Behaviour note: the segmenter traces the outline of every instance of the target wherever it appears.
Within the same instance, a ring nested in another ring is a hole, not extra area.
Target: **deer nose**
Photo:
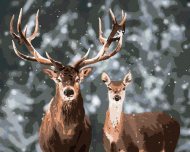
[[[74,91],[71,89],[66,89],[65,91],[64,89],[64,94],[69,97],[70,96],[74,95]]]
[[[115,95],[114,99],[116,100],[114,101],[118,101],[122,98],[118,95]]]

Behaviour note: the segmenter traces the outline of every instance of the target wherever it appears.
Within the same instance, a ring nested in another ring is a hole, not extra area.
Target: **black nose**
[[[117,101],[118,101],[122,98],[118,95],[117,95],[113,98]]]
[[[71,89],[66,89],[64,92],[65,95],[68,96],[68,97],[73,95],[74,93],[75,92]]]

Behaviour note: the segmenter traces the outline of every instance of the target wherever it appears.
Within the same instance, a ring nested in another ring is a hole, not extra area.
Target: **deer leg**
[[[79,140],[78,145],[80,145],[76,148],[76,152],[89,152],[90,145],[90,141],[85,140],[86,137],[82,135],[80,139],[79,137]]]
[[[179,124],[175,121],[171,122],[169,123],[171,124],[168,124],[164,126],[163,125],[164,133],[164,141],[165,139],[164,143],[165,142],[164,146],[163,150],[164,148],[164,152],[174,152],[177,144],[180,132],[180,128]]]
[[[79,152],[87,152],[87,150],[86,145],[84,145],[80,148]]]
[[[91,141],[91,128],[84,128],[84,130],[81,130],[80,137],[79,135],[77,144],[78,145],[76,149],[76,152],[89,152],[90,145]]]
[[[89,145],[85,144],[81,145],[79,149],[76,150],[76,152],[89,152]]]

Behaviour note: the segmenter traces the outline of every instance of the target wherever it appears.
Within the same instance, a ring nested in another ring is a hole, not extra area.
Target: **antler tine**
[[[88,65],[101,61],[105,60],[113,56],[121,49],[122,43],[122,37],[123,33],[121,32],[119,32],[119,36],[118,37],[119,41],[116,47],[113,52],[104,55],[106,49],[109,49],[105,46],[107,45],[105,43],[104,45],[97,55],[96,57],[90,59],[84,60],[74,66],[75,67],[80,69],[81,68],[87,65]]]
[[[87,59],[87,58],[89,54],[91,49],[89,48],[85,55],[84,55],[83,59]]]
[[[78,61],[73,65],[73,67],[78,68],[79,65],[86,59],[87,59],[88,56],[90,52],[90,48],[89,48],[85,55]]]
[[[79,68],[79,69],[87,65],[95,63],[100,61],[105,60],[115,55],[121,49],[122,43],[122,38],[125,28],[126,13],[124,14],[123,10],[122,13],[122,20],[120,24],[118,24],[116,19],[111,9],[109,10],[112,20],[113,24],[111,33],[110,34],[107,40],[104,37],[103,39],[102,33],[101,20],[99,17],[99,39],[103,46],[95,57],[88,59],[82,59],[78,61],[75,65],[75,67]],[[112,42],[117,41],[118,39],[118,43],[116,47],[111,53],[107,54],[106,53],[108,49]],[[118,35],[115,34],[118,33]]]
[[[35,28],[32,34],[28,39],[31,41],[38,35],[39,27],[39,20],[38,22],[39,15],[39,11],[38,9],[36,14],[35,21]]]
[[[82,62],[83,60],[84,62],[85,58],[86,60],[89,54],[91,49],[89,48],[88,50],[81,60]]]
[[[50,55],[46,52],[45,52],[48,59],[51,61],[54,66],[55,68],[56,66],[56,70],[57,68],[60,72],[64,67],[61,62],[56,61],[50,57]]]
[[[122,9],[122,20],[124,16],[124,11]]]
[[[110,9],[109,13],[110,11],[110,15],[112,19],[113,24],[111,33],[110,34],[107,40],[107,46],[105,47],[109,47],[112,42],[113,42],[113,38],[117,32],[120,28],[120,27],[117,22],[116,18],[111,9]]]
[[[22,8],[21,8],[18,19],[17,25],[17,29],[20,36],[20,39],[25,42],[26,46],[32,55],[34,55],[34,52],[35,50],[25,36],[22,31],[21,25],[22,15]]]
[[[24,31],[24,33],[23,31],[25,38],[27,35],[27,26],[26,24]]]
[[[34,57],[28,56],[23,54],[19,51],[18,50],[16,47],[16,46],[13,40],[12,39],[12,43],[15,54],[19,57],[24,60],[37,61]]]
[[[126,12],[122,18],[121,23],[120,21],[119,26],[122,26],[124,30],[125,28],[125,24],[127,16],[127,14]]]
[[[19,28],[21,25],[20,26],[22,19],[22,7],[20,10],[18,19],[17,24],[17,32],[19,32]]]
[[[38,53],[35,49],[31,43],[31,41],[35,38],[38,33],[38,27],[39,23],[38,21],[39,9],[37,12],[35,22],[36,22],[34,32],[27,38],[26,39],[27,29],[27,25],[25,28],[23,32],[22,31],[21,25],[22,15],[22,8],[21,8],[18,19],[17,24],[17,30],[19,34],[20,35],[15,34],[13,27],[14,15],[12,17],[10,23],[10,32],[13,38],[17,39],[19,42],[19,44],[23,44],[23,42],[29,51],[33,56],[29,56],[25,55],[18,51],[15,44],[13,40],[12,41],[13,48],[17,56],[25,60],[34,61],[38,62],[42,64],[53,66],[55,66],[57,69],[59,64],[60,65],[63,67],[63,66],[60,62],[56,61],[51,58],[51,60],[46,58],[45,58]],[[56,63],[56,67],[55,65],[54,63]]]
[[[117,24],[117,21],[114,14],[113,13],[111,9],[109,9],[110,14],[113,22],[113,24]]]
[[[102,23],[100,17],[99,19],[99,40],[101,44],[103,44],[107,41],[106,40],[103,36],[102,27]]]
[[[48,65],[53,63],[49,60],[40,55],[35,49],[31,43],[31,41],[26,38],[23,33],[21,27],[22,13],[22,8],[19,15],[17,26],[18,30],[18,31],[22,40],[23,40],[27,48],[30,52],[36,59],[36,61],[40,63],[45,64],[47,63]]]
[[[114,52],[113,50],[110,54],[106,55],[108,54],[104,55],[102,58],[101,57],[99,61],[105,60],[111,57],[112,56],[113,56],[119,51],[120,51],[122,44],[123,36],[122,38],[123,33],[121,32],[119,32],[119,41],[115,49],[114,48]]]
[[[10,32],[11,34],[14,33],[13,26],[14,18],[14,14],[13,14],[10,21]]]
[[[14,16],[14,14],[11,18],[10,25],[10,33],[13,38],[17,39],[20,44],[21,42],[20,41],[20,37],[16,34],[15,33],[13,28]]]

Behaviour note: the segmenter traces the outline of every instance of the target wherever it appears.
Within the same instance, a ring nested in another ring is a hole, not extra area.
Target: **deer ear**
[[[53,70],[49,69],[43,69],[43,72],[48,75],[51,79],[53,79],[57,78],[58,74]]]
[[[85,67],[87,68],[82,68],[84,69],[80,70],[79,74],[80,78],[81,81],[91,73],[92,69],[91,67]]]
[[[110,84],[111,81],[110,78],[107,73],[103,72],[101,76],[102,81],[107,85]]]
[[[130,71],[129,70],[128,74],[126,74],[123,80],[123,82],[125,85],[129,84],[132,80],[132,75]]]

